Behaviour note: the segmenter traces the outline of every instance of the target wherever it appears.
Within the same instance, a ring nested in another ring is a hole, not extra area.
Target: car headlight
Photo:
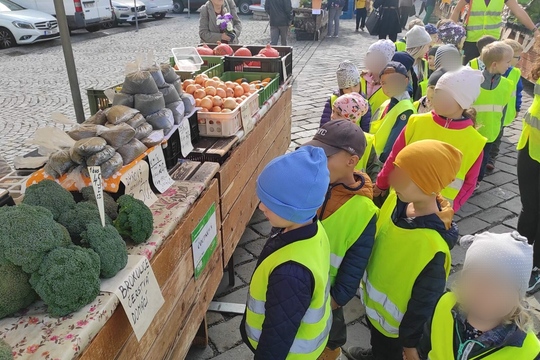
[[[23,29],[34,29],[34,25],[30,23],[21,21],[13,21],[12,23],[15,27]]]
[[[121,11],[125,11],[129,10],[129,7],[121,6],[114,6],[115,9]]]

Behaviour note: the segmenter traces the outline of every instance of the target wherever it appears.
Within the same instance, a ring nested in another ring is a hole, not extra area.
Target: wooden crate
[[[166,359],[174,352],[176,360],[184,358],[204,318],[206,310],[222,278],[223,272],[221,236],[218,232],[218,245],[206,268],[198,279],[194,279],[194,268],[191,247],[191,233],[213,203],[216,207],[216,212],[219,230],[220,218],[218,183],[214,178],[208,188],[194,204],[179,224],[174,232],[165,242],[151,262],[157,280],[161,288],[165,302],[140,342],[136,339],[122,306],[118,307],[115,312],[85,351],[80,358],[85,360],[108,359]]]
[[[289,88],[258,123],[252,131],[241,144],[234,149],[229,158],[222,166],[218,174],[220,186],[220,200],[222,219],[223,260],[226,265],[233,253],[245,228],[258,204],[255,188],[256,179],[266,164],[275,157],[285,153],[290,144],[291,134],[291,120],[292,106],[291,102],[292,90]]]

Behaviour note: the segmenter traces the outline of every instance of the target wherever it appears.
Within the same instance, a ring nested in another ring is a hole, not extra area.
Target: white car
[[[146,5],[140,1],[136,1],[137,9],[135,9],[135,2],[130,0],[112,0],[111,3],[113,7],[115,18],[114,20],[116,25],[126,23],[135,24],[135,18],[137,17],[138,21],[147,20]]]
[[[28,44],[48,40],[56,39],[60,37],[59,31],[56,19],[50,15],[39,11],[26,9],[8,0],[0,0],[0,49],[8,48],[17,45]]]
[[[166,15],[166,13],[173,10],[173,0],[142,0],[146,6],[146,12],[148,16],[151,16],[156,19],[163,19]]]

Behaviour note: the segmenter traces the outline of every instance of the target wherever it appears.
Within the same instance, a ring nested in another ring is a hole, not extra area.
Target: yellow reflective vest
[[[330,259],[330,248],[327,236],[321,223],[318,221],[318,230],[315,236],[309,239],[296,241],[281,248],[268,256],[255,269],[250,284],[246,309],[246,333],[250,343],[254,349],[257,349],[258,342],[262,333],[262,328],[265,317],[265,304],[269,277],[274,269],[285,262],[292,261],[301,264],[311,271],[315,282],[313,295],[310,306],[304,316],[288,355],[285,359],[302,359],[309,360],[316,359],[323,351],[326,345],[332,322],[331,311],[331,305],[329,297],[330,283],[329,279]]]
[[[517,113],[516,109],[517,93],[517,86],[519,81],[521,77],[521,72],[519,68],[513,67],[506,78],[513,83],[513,91],[509,102],[506,111],[503,126],[509,126],[516,117]]]
[[[435,122],[431,113],[425,113],[411,116],[405,129],[405,140],[407,145],[420,140],[432,139],[441,141],[452,145],[462,152],[463,156],[461,166],[455,180],[449,185],[441,191],[441,195],[451,201],[455,199],[464,183],[465,177],[480,155],[486,142],[486,138],[481,135],[472,125],[462,129],[451,129],[440,126]]]
[[[406,51],[406,39],[400,39],[394,43],[396,48],[396,52],[401,52]]]
[[[528,143],[528,149],[530,157],[540,163],[540,78],[536,83],[534,89],[534,97],[533,102],[526,114],[524,118],[522,132],[517,147],[518,150],[522,150]]]
[[[466,38],[468,42],[477,42],[483,35],[490,35],[496,38],[500,38],[500,33],[502,26],[502,12],[505,4],[505,0],[491,0],[487,6],[486,5],[485,1],[473,1],[470,11],[468,21],[465,27],[467,31]]]
[[[364,133],[366,140],[366,147],[364,153],[355,167],[356,170],[361,170],[359,171],[365,172],[367,171],[368,163],[371,153],[373,150],[374,139],[374,135],[368,133]]]
[[[456,295],[450,292],[443,295],[436,306],[431,326],[431,342],[432,348],[429,354],[429,360],[444,360],[459,359],[454,352],[454,344],[455,322],[452,310],[456,304]],[[477,359],[494,360],[533,359],[537,357],[540,351],[540,343],[533,332],[529,331],[521,347],[507,346],[502,348],[496,349],[487,350],[486,353],[466,359],[472,360]],[[472,341],[465,341],[459,346],[464,348]]]
[[[373,118],[375,113],[385,101],[389,99],[389,98],[383,91],[381,86],[380,88],[371,95],[368,99],[370,106],[372,117]],[[362,76],[361,78],[361,83],[360,81],[361,87],[361,93],[367,96],[367,82]]]
[[[350,247],[357,241],[374,215],[378,213],[378,209],[370,198],[360,195],[354,195],[331,215],[322,221],[323,226],[327,234],[330,244],[330,282],[333,287],[337,274],[342,261]]]
[[[413,286],[421,272],[434,257],[436,253],[442,252],[446,255],[445,268],[447,278],[450,271],[451,265],[450,249],[445,241],[436,230],[426,229],[404,229],[395,225],[392,219],[392,215],[397,203],[397,195],[392,191],[381,209],[377,224],[377,231],[373,249],[362,283],[364,301],[368,318],[372,325],[385,336],[392,338],[398,338],[400,325],[411,297]]]
[[[423,80],[418,82],[418,86],[420,87],[421,91],[421,96],[426,96],[427,92],[428,83],[429,77],[429,64],[427,60],[423,59],[422,58],[423,70]]]
[[[467,65],[473,69],[478,70],[480,70],[479,58],[475,58],[471,60],[470,60],[468,64]]]
[[[489,90],[481,88],[480,95],[472,106],[477,111],[476,122],[477,128],[481,135],[485,136],[487,139],[487,143],[491,143],[495,141],[502,129],[504,119],[502,114],[505,107],[509,104],[513,89],[512,82],[505,77],[501,77],[499,83],[495,89]]]
[[[410,109],[415,114],[416,110],[413,105],[411,99],[405,99],[400,101],[389,111],[381,119],[381,116],[390,102],[390,98],[381,105],[377,113],[377,117],[372,119],[369,132],[375,136],[374,143],[375,149],[378,156],[383,152],[393,127],[396,121],[401,121],[403,120],[397,119],[400,114]]]

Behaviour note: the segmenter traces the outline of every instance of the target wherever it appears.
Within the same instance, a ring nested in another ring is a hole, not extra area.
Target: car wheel
[[[6,49],[17,45],[14,37],[10,31],[8,29],[0,27],[0,49]]]
[[[238,2],[238,7],[240,14],[244,15],[248,15],[252,13],[249,7],[253,3],[249,0],[242,0]]]
[[[115,26],[115,22],[113,21],[108,21],[110,22],[106,22],[102,24],[102,28],[105,29],[110,29],[114,27]]]
[[[94,25],[86,27],[86,30],[89,32],[96,32],[100,30],[101,30],[101,25]]]
[[[185,7],[182,0],[174,0],[173,7],[173,12],[177,14],[181,14],[184,13]]]
[[[164,17],[165,19],[166,13],[157,13],[152,15],[154,19],[159,20],[163,19]]]

